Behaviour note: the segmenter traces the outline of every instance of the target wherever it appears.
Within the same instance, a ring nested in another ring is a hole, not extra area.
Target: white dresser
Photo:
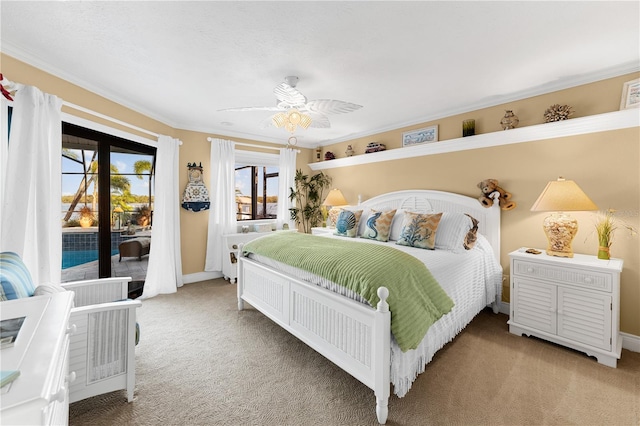
[[[68,421],[69,399],[68,382],[73,380],[73,374],[68,373],[69,339],[70,330],[68,324],[74,293],[69,291],[48,296],[40,296],[0,302],[0,315],[3,320],[26,316],[13,347],[0,349],[0,365],[2,370],[20,370],[20,376],[9,384],[1,388],[0,425],[66,425]]]
[[[251,232],[227,234],[223,235],[223,241],[225,253],[223,256],[223,264],[222,271],[224,278],[228,280],[232,283],[235,283],[237,278],[237,259],[239,255],[239,245],[244,244],[257,238],[268,234],[282,232],[298,232],[294,229],[289,230],[282,230],[262,232]]]
[[[511,271],[510,284],[510,318],[508,322],[510,332],[519,335],[531,335],[584,352],[597,358],[598,362],[615,368],[621,355],[622,339],[619,332],[620,287],[620,276],[623,266],[622,259],[601,260],[594,256],[575,254],[573,258],[553,257],[542,253],[537,255],[526,253],[524,248],[509,254]]]

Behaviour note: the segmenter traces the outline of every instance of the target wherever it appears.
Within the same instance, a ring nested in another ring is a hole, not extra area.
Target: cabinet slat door
[[[556,286],[531,281],[519,278],[514,278],[514,293],[512,297],[514,305],[514,322],[550,333],[556,333],[556,315],[557,297]]]
[[[559,287],[558,292],[558,335],[606,350],[611,350],[612,310],[612,299],[610,295],[577,291],[569,288]]]

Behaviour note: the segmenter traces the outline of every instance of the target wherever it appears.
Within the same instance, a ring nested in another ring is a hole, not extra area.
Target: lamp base
[[[571,243],[578,230],[578,221],[567,214],[559,212],[546,217],[543,223],[543,228],[547,237],[548,242],[548,246],[546,251],[547,255],[572,258],[573,254]]]

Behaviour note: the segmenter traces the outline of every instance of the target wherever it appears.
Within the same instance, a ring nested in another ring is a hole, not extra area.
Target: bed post
[[[388,401],[390,393],[390,374],[391,366],[390,362],[391,342],[391,333],[390,328],[391,316],[387,299],[389,295],[389,290],[385,287],[380,287],[377,291],[380,300],[377,305],[374,336],[375,342],[374,358],[375,386],[374,391],[376,398],[376,413],[379,424],[385,424],[388,416]]]
[[[243,254],[243,244],[239,244],[238,250],[237,263],[237,281],[236,279],[237,285],[237,299],[238,310],[241,311],[244,309],[244,303],[242,298],[244,279],[244,266],[242,260]]]

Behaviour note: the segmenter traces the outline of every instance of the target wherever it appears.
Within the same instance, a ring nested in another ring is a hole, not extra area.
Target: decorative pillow
[[[328,212],[327,223],[327,227],[335,227],[339,215],[341,210],[343,210],[339,207],[332,207]]]
[[[479,221],[470,215],[466,215],[471,219],[473,225],[471,229],[467,233],[464,240],[464,247],[466,250],[470,250],[474,247],[477,240],[477,236],[478,226]]]
[[[9,300],[32,296],[35,289],[31,276],[26,266],[21,259],[19,255],[13,252],[2,252],[0,255],[0,300]]]
[[[372,239],[384,242],[388,242],[392,220],[397,210],[392,210],[383,212],[374,210],[372,209],[366,221],[364,230],[362,234],[362,238]]]
[[[421,214],[409,212],[405,212],[405,215],[401,235],[395,244],[427,249],[435,249],[436,232],[443,213],[431,214]]]
[[[456,212],[444,212],[438,227],[435,249],[449,250],[455,253],[461,253],[465,251],[464,243],[466,236],[473,228],[473,223],[474,219],[464,213]]]
[[[343,209],[338,217],[336,224],[336,230],[335,235],[350,237],[355,237],[357,236],[359,221],[362,214],[362,210],[351,211]]]

